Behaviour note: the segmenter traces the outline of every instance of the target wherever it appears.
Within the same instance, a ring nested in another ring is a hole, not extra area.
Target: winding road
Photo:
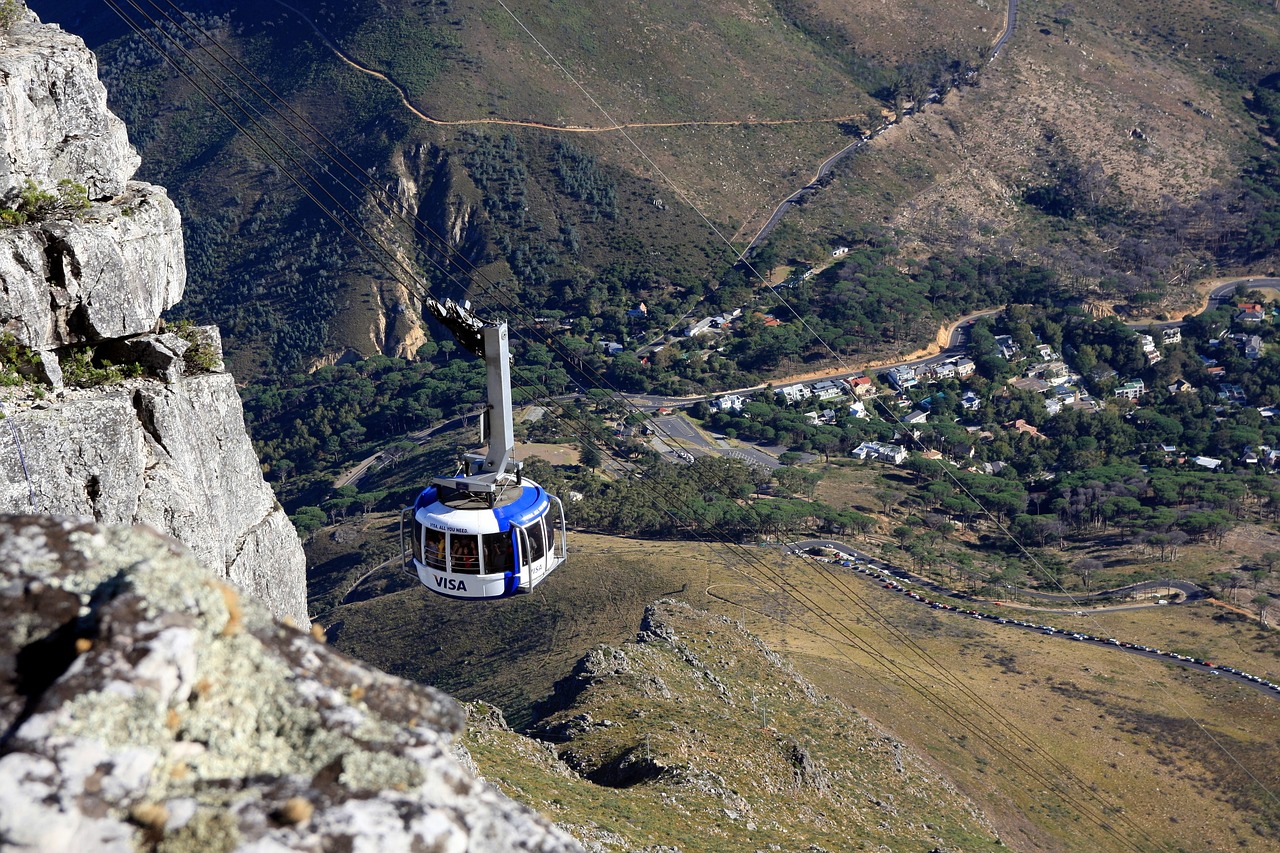
[[[966,594],[951,590],[836,540],[821,539],[797,541],[786,546],[796,556],[811,548],[832,550],[845,559],[833,564],[833,568],[847,568],[894,592],[900,593],[934,610],[953,613],[958,617],[983,620],[1009,629],[1040,633],[1066,641],[1088,643],[1216,675],[1251,688],[1271,698],[1280,700],[1280,684],[1235,668],[1144,645],[1121,641],[1114,638],[1096,636],[980,611],[928,598],[917,589],[963,601],[973,599]],[[1098,594],[1071,597],[1077,606],[1082,600],[1096,600],[1099,596],[1116,594],[1126,590],[1143,591],[1172,588],[1182,591],[1192,590],[1197,598],[1204,596],[1199,586],[1186,581],[1152,581]],[[982,602],[1008,606],[1005,602]],[[1186,594],[1182,600],[1191,600],[1192,595]],[[901,580],[912,585],[905,587]]]
[[[494,118],[479,118],[448,120],[435,117],[421,110],[410,101],[407,89],[388,75],[363,65],[339,46],[313,21],[303,12],[284,0],[272,0],[278,5],[292,13],[304,21],[339,59],[354,70],[382,81],[394,88],[397,92],[403,107],[423,122],[439,126],[493,125],[523,127],[556,132],[589,134],[610,133],[637,128],[665,128],[727,126],[764,126],[843,123],[857,119],[856,115],[811,118],[671,121],[667,122],[639,122],[621,123],[599,126],[561,125],[525,120]]]
[[[822,181],[840,160],[852,155],[878,137],[897,125],[902,119],[916,111],[914,107],[902,116],[886,122],[871,133],[851,143],[830,156],[820,165],[808,184],[797,190],[779,203],[767,221],[757,232],[739,256],[740,261],[764,241],[791,207],[803,203],[806,197],[820,189]],[[1014,32],[1017,18],[1017,0],[1008,0],[1004,26],[992,49],[988,62],[993,63]],[[934,89],[925,99],[931,101],[938,100],[942,94]]]
[[[856,115],[810,118],[703,120],[616,123],[600,126],[560,125],[519,119],[483,118],[445,120],[428,114],[413,104],[405,87],[386,74],[364,65],[340,47],[304,12],[284,0],[272,0],[278,5],[300,18],[342,62],[359,72],[384,82],[395,89],[403,107],[422,122],[439,126],[460,126],[489,125],[523,127],[555,132],[593,134],[618,132],[636,128],[657,128],[759,126],[818,124],[837,124],[859,120],[862,116]],[[829,156],[820,164],[808,183],[780,202],[740,255],[739,259],[746,256],[764,241],[789,209],[820,188],[822,180],[827,177],[838,162],[856,152],[897,124],[902,117],[896,117]],[[1016,23],[1017,0],[1009,0],[1003,28],[992,49],[988,63],[993,62],[1013,34]],[[925,100],[938,100],[940,93],[932,90]]]

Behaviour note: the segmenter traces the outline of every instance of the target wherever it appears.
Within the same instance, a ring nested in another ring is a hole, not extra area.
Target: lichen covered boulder
[[[465,715],[451,698],[435,690],[374,671],[333,651],[304,632],[273,621],[264,609],[203,569],[176,541],[147,530],[33,516],[0,516],[0,799],[0,848],[16,850],[130,850],[145,848],[207,850],[314,850],[565,851],[582,849],[567,834],[474,777],[455,754]]]

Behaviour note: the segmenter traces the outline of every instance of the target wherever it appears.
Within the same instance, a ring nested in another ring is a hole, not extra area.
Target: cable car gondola
[[[428,589],[451,598],[494,599],[531,591],[565,560],[567,540],[562,501],[521,474],[522,464],[513,458],[514,448],[508,336],[506,322],[486,323],[452,300],[427,299],[428,310],[450,330],[460,345],[483,359],[486,364],[488,404],[482,426],[487,420],[488,451],[484,454],[466,454],[463,472],[453,477],[437,477],[401,515],[400,531],[402,559]]]

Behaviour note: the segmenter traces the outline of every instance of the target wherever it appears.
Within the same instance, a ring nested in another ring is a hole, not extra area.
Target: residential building
[[[1239,384],[1229,383],[1220,383],[1219,388],[1218,395],[1220,399],[1230,404],[1242,405],[1247,401],[1247,397],[1243,389]]]
[[[1259,323],[1265,319],[1265,311],[1262,305],[1258,303],[1241,303],[1238,305],[1239,311],[1235,318],[1238,322],[1253,323]]]
[[[781,395],[789,403],[794,403],[808,398],[813,395],[808,386],[801,384],[796,384],[776,389],[775,393]]]
[[[834,380],[823,380],[812,384],[811,389],[812,393],[820,399],[831,399],[843,396],[845,392],[840,383]]]
[[[1049,362],[1057,360],[1062,357],[1053,350],[1052,346],[1045,344],[1038,344],[1036,350],[1042,362]]]
[[[1032,377],[1025,377],[1009,381],[1010,385],[1020,390],[1043,394],[1048,391],[1051,386],[1043,380]]]
[[[1261,356],[1264,346],[1261,337],[1257,335],[1249,335],[1244,342],[1244,353],[1247,358],[1252,359],[1257,359]]]
[[[909,366],[891,368],[886,375],[889,382],[896,389],[901,391],[919,384],[915,369]]]
[[[940,380],[956,378],[957,374],[956,365],[951,361],[943,361],[932,366],[932,371],[936,378]]]
[[[813,425],[824,424],[834,424],[836,419],[836,412],[831,409],[826,409],[821,412],[815,411],[806,412],[805,415]]]
[[[959,402],[961,407],[968,411],[976,411],[981,408],[982,400],[980,396],[971,390],[967,390],[961,397]]]
[[[976,370],[976,366],[972,359],[966,357],[962,357],[955,360],[957,378],[964,379],[973,375]]]
[[[927,412],[917,409],[912,411],[901,419],[903,422],[909,424],[922,424],[927,422],[928,416]]]
[[[709,317],[699,320],[685,331],[685,336],[692,337],[703,334],[710,333],[713,319]]]
[[[1194,392],[1196,389],[1192,384],[1183,378],[1180,378],[1173,383],[1166,387],[1171,394],[1175,394],[1187,392]]]
[[[874,441],[860,443],[860,445],[851,452],[852,457],[863,460],[870,458],[896,465],[902,464],[909,455],[906,449],[898,445],[891,444]]]
[[[1114,393],[1115,397],[1135,401],[1139,400],[1146,392],[1145,383],[1141,380],[1133,380],[1123,384],[1116,388]]]
[[[1062,379],[1069,375],[1070,371],[1065,362],[1060,360],[1053,360],[1043,365],[1042,374],[1045,380],[1050,382]]]
[[[621,343],[610,341],[600,341],[599,345],[606,355],[612,356],[622,352],[624,348]]]
[[[847,247],[841,246],[835,248],[832,252],[832,258],[839,258],[849,253],[850,249]]]
[[[1210,457],[1202,456],[1198,456],[1192,461],[1197,465],[1212,470],[1217,470],[1223,464],[1222,460]]]
[[[1162,330],[1162,342],[1166,345],[1176,344],[1180,343],[1182,339],[1180,327],[1167,327]]]
[[[1018,432],[1030,435],[1033,437],[1041,439],[1048,439],[1035,426],[1030,424],[1023,419],[1018,419],[1010,424],[1005,424],[1006,428],[1011,428]]]
[[[1011,336],[1007,335],[995,336],[995,342],[1000,351],[1003,358],[1010,359],[1020,351],[1020,347],[1014,342]]]
[[[846,380],[846,382],[855,395],[860,398],[870,396],[876,394],[876,388],[872,379],[868,376],[859,374]]]
[[[746,400],[741,395],[733,394],[729,394],[716,400],[711,403],[711,407],[723,412],[736,411],[741,411]]]

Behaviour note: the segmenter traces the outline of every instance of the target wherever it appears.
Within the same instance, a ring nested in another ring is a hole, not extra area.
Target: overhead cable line
[[[1043,566],[1041,562],[968,488],[944,463],[938,466],[953,484],[981,509],[984,514],[1044,577],[1052,582],[1075,603],[1074,599],[1057,578]],[[604,107],[591,95],[577,78],[534,34],[503,0],[497,0],[498,4],[551,61],[610,123],[618,124]],[[732,244],[689,196],[656,164],[623,127],[618,130],[631,146],[663,179],[682,200],[693,209],[715,235],[732,250]],[[818,341],[836,360],[846,370],[850,369],[844,358],[829,344],[770,282],[744,256],[742,261],[754,277],[763,283],[814,339]],[[1222,752],[1275,802],[1280,805],[1280,797],[1260,780],[1219,740],[1175,698],[1171,697],[1181,713],[1202,731]],[[879,402],[880,406],[917,446],[925,450],[925,446],[904,421],[883,402]],[[1009,24],[1017,7],[1011,1]]]
[[[325,206],[321,204],[318,199],[315,198],[311,193],[307,192],[300,182],[295,179],[292,175],[290,175],[291,179],[294,179],[295,183],[298,183],[300,187],[308,196],[315,203],[323,210]],[[358,242],[359,242],[359,238],[347,228],[344,223],[343,223],[335,217],[330,214],[331,218],[334,218],[335,222],[337,222],[344,230],[348,235]],[[379,259],[375,258],[375,259],[379,264],[381,266],[395,278],[398,280],[393,271],[386,267],[386,264]],[[374,245],[378,246],[378,250],[385,253],[388,252],[387,248],[380,242],[374,239]],[[819,610],[815,609],[816,603],[810,602],[810,608],[811,612],[819,613]],[[334,199],[331,194],[328,194],[330,198],[334,201],[335,204],[341,207],[341,203]],[[229,115],[226,115],[225,111],[223,111],[224,115],[235,124],[234,120],[231,119]],[[906,676],[905,679],[909,683],[913,683],[910,678],[910,676]],[[242,134],[246,132],[236,124],[237,128],[241,130]],[[204,93],[207,98],[208,94],[202,89],[200,89],[203,95]],[[279,145],[281,144],[272,137],[272,141]],[[441,270],[447,275],[451,275],[447,270]],[[728,542],[726,543],[730,545],[730,547],[734,547],[734,543]],[[864,651],[872,652],[875,650],[869,649],[864,649]],[[297,162],[291,156],[290,160],[295,163]],[[607,442],[604,442],[606,449],[608,446]],[[194,60],[192,60],[188,57],[190,62],[191,60],[195,65]],[[368,235],[367,229],[363,232]],[[946,672],[945,667],[941,671]],[[145,34],[139,33],[146,38]],[[833,619],[836,617],[832,616],[829,618]],[[452,247],[449,247],[450,251],[452,251]],[[797,598],[798,603],[803,603],[798,600]],[[198,90],[201,87],[197,86]],[[264,153],[267,153],[264,148]],[[196,84],[192,81],[194,86]],[[242,106],[241,109],[245,109]],[[276,162],[273,158],[273,162]],[[833,627],[837,627],[835,624]],[[837,630],[841,630],[838,627]],[[767,565],[765,568],[768,569]],[[792,597],[795,598],[794,594]],[[250,135],[246,133],[247,136]],[[268,154],[269,158],[271,156]],[[349,213],[351,211],[346,211]],[[162,55],[164,55],[163,53],[162,51]],[[748,554],[751,552],[747,552]],[[365,229],[360,229],[363,230]],[[962,722],[964,721],[959,721]],[[145,17],[145,13],[144,14]],[[221,108],[220,109],[221,112]]]

